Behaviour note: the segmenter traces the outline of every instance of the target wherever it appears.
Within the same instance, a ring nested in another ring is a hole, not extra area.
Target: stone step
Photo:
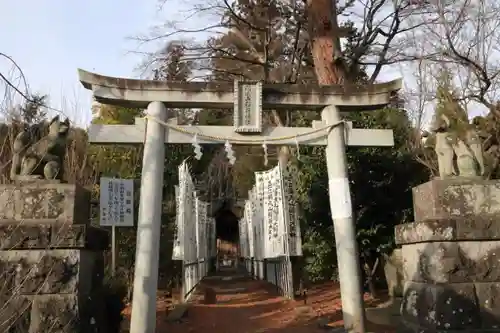
[[[188,311],[189,305],[188,303],[180,303],[175,305],[173,309],[168,313],[166,320],[168,322],[177,322],[179,321],[186,316]]]
[[[402,298],[394,298],[389,301],[378,306],[373,308],[367,308],[365,311],[367,320],[375,324],[380,325],[391,326],[395,327],[399,325],[401,321],[401,317],[400,310]]]

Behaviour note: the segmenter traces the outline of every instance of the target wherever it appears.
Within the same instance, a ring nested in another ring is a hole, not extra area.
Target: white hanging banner
[[[185,250],[189,254],[185,260],[185,262],[191,263],[195,261],[197,256],[196,249],[196,211],[194,194],[192,186],[188,186],[185,201],[186,199],[186,207],[184,220],[185,236],[185,240],[184,242],[185,246]]]
[[[238,222],[239,234],[239,252],[241,257],[245,257],[245,243],[244,224],[244,219],[240,219]]]
[[[262,200],[262,206],[263,218],[262,222],[264,231],[262,242],[263,252],[263,258],[273,258],[272,250],[273,234],[272,225],[270,222],[272,219],[272,207],[270,206],[272,199],[272,192],[270,180],[271,176],[269,171],[264,171],[262,172],[256,173],[256,186],[258,191],[261,190]]]
[[[279,165],[272,169],[260,172],[255,172],[256,183],[248,195],[249,199],[245,202],[244,217],[240,223],[241,243],[242,252],[246,256],[260,260],[264,258],[274,258],[285,255],[296,256],[302,256],[302,248],[300,224],[296,191],[295,175],[298,171],[290,164],[282,169]],[[244,222],[247,226],[246,230],[242,229]]]
[[[256,210],[254,188],[248,192],[248,199],[245,203],[245,214],[247,221],[249,235],[250,245],[250,258],[257,258],[256,244],[257,240],[255,235],[256,219]]]
[[[216,230],[216,222],[214,218],[210,218],[211,230],[211,241],[210,245],[211,251],[211,257],[216,257],[217,253],[217,249]]]
[[[208,257],[207,245],[208,247],[207,239],[207,235],[206,231],[207,225],[208,204],[207,202],[203,202],[203,214],[201,217],[201,222],[202,222],[200,226],[201,231],[200,236],[201,234],[202,252],[202,258],[207,259]]]
[[[239,250],[240,256],[244,257],[245,240],[243,224],[243,220],[241,219],[238,221],[239,233],[240,240],[239,245]]]
[[[207,216],[206,228],[206,232],[207,248],[206,247],[207,254],[207,258],[211,258],[212,256],[212,218]]]
[[[199,259],[203,258],[203,225],[204,213],[206,213],[203,208],[204,206],[202,201],[198,198],[196,200],[196,207],[197,211],[196,220],[196,232],[197,254],[197,259]]]
[[[206,257],[205,251],[204,250],[206,246],[205,243],[204,226],[206,222],[208,205],[207,202],[202,201],[198,198],[196,198],[196,205],[195,232],[196,238],[195,236],[196,248],[196,259],[202,259]]]
[[[351,197],[350,193],[349,182],[347,178],[330,178],[329,181],[329,191],[333,191],[335,193],[330,193],[330,202],[331,214],[333,219],[349,218],[352,217],[352,208]]]
[[[288,242],[288,251],[290,256],[302,256],[302,248],[300,224],[297,195],[296,183],[295,181],[298,170],[290,164],[283,170],[282,178],[283,176],[283,182],[285,202],[284,208],[285,214],[285,219],[287,224]]]
[[[196,196],[196,193],[194,197],[195,203],[195,210],[194,227],[195,231],[194,235],[195,249],[195,260],[199,258],[200,256],[200,238],[199,234],[200,212],[200,207],[199,200]]]
[[[258,251],[257,255],[257,259],[261,260],[265,258],[267,253],[267,249],[268,245],[266,243],[268,242],[267,237],[265,222],[264,204],[265,190],[265,172],[255,172],[255,177],[256,181],[253,190],[254,205],[255,211],[254,218],[254,222],[256,226],[256,231],[257,247]]]
[[[184,260],[184,232],[183,217],[184,213],[183,200],[181,200],[180,190],[180,186],[175,186],[176,210],[176,228],[174,236],[173,249],[172,256],[172,260]]]
[[[186,263],[190,263],[196,261],[197,255],[196,232],[196,204],[194,196],[194,185],[187,165],[184,161],[179,167],[179,212],[179,225],[181,225],[182,231],[182,258]]]
[[[284,254],[284,249],[283,236],[285,235],[282,202],[282,195],[280,173],[279,166],[264,172],[261,171],[264,191],[263,196],[264,226],[266,235],[264,240],[265,258],[274,258]]]
[[[250,257],[249,256],[249,239],[247,227],[246,219],[242,219],[242,226],[243,232],[242,230],[243,235],[243,239],[244,241],[243,246],[244,244],[243,251],[243,256],[246,258]]]
[[[285,245],[285,241],[287,238],[285,214],[285,201],[283,195],[284,191],[283,186],[282,170],[278,164],[273,170],[273,176],[272,183],[273,181],[274,199],[274,214],[273,221],[275,233],[274,237],[273,254],[276,256],[282,256],[287,254]]]
[[[264,209],[263,205],[264,199],[264,188],[262,183],[262,187],[258,190],[257,185],[254,189],[254,194],[255,202],[254,209],[255,209],[253,221],[256,226],[255,229],[257,243],[257,258],[262,261],[265,257],[265,251],[264,240],[265,236],[264,215]]]
[[[254,245],[253,224],[253,219],[252,204],[251,200],[247,200],[245,203],[245,218],[247,234],[248,249],[248,258],[251,258],[255,256],[254,249]]]
[[[275,199],[274,197],[272,173],[271,171],[265,173],[264,177],[264,202],[263,206],[264,210],[264,225],[266,234],[265,245],[265,258],[274,258],[274,239],[277,234],[277,230],[274,229],[275,225],[273,219],[275,218],[274,203]]]

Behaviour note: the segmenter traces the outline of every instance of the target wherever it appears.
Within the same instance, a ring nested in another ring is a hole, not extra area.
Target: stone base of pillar
[[[49,184],[41,182],[20,185],[0,185],[0,292],[0,332],[104,332],[108,329],[105,301],[102,297],[102,283],[104,276],[103,251],[108,249],[109,239],[107,231],[89,225],[90,197],[83,188],[67,184]]]
[[[415,222],[396,226],[396,243],[402,247],[402,257],[404,269],[404,288],[401,312],[403,322],[409,332],[454,332],[458,331],[477,332],[500,332],[500,181],[484,181],[457,179],[435,179],[413,189],[415,216]]]

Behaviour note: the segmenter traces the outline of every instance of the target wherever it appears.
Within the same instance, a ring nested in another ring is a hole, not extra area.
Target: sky
[[[183,21],[184,13],[200,0],[168,0],[161,11],[158,10],[159,0],[45,0],[41,1],[25,0],[0,0],[0,52],[12,57],[23,71],[29,85],[28,92],[46,94],[51,96],[47,104],[56,109],[62,110],[66,116],[81,126],[87,126],[92,118],[91,109],[92,101],[91,92],[84,89],[78,80],[77,73],[78,68],[109,76],[138,78],[137,67],[144,58],[130,52],[137,51],[157,51],[160,45],[141,45],[130,37],[148,33],[152,27],[170,20],[178,20],[184,23],[184,28],[194,29],[208,26],[212,17],[198,17]],[[396,66],[385,67],[378,79],[382,81],[402,77],[407,85],[411,76],[406,74]],[[11,72],[12,64],[0,56],[0,73],[6,74],[24,92],[24,87],[18,79],[19,72]],[[0,81],[0,92],[2,95],[5,87]],[[18,102],[23,99],[18,95]]]
[[[90,122],[92,101],[91,92],[84,89],[77,79],[77,67],[104,75],[122,77],[138,77],[136,68],[144,58],[130,51],[154,51],[158,45],[141,45],[130,38],[148,32],[154,25],[182,17],[181,13],[191,7],[190,0],[168,0],[162,11],[158,10],[159,0],[87,0],[83,1],[53,0],[36,1],[30,0],[0,0],[0,52],[12,57],[22,70],[29,85],[29,92],[49,95],[48,106],[61,110],[73,121],[84,126]],[[0,72],[7,75],[23,92],[24,87],[18,79],[20,72],[11,72],[13,64],[0,57]],[[207,21],[198,18],[190,21],[188,29],[207,25]],[[22,102],[22,97],[18,96],[17,101]],[[0,89],[3,94],[4,85]]]
[[[82,125],[90,122],[91,114],[90,107],[92,103],[91,93],[82,87],[77,78],[77,67],[105,75],[125,77],[137,77],[136,68],[141,61],[141,56],[129,52],[138,49],[139,43],[128,38],[143,33],[147,33],[149,28],[161,20],[158,11],[158,0],[87,0],[83,1],[65,0],[0,0],[0,52],[12,57],[22,69],[29,84],[29,91],[50,95],[49,106],[62,110],[74,121]],[[0,59],[0,72],[5,74],[12,70],[12,65],[5,59]],[[169,7],[179,8],[178,0],[169,0]],[[162,17],[169,16],[168,9],[163,10]],[[11,76],[14,80],[18,73]],[[138,50],[144,51],[144,46]],[[2,93],[5,86],[1,86]]]

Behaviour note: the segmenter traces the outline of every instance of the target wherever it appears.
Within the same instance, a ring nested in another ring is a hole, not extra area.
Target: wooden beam
[[[95,98],[98,102],[129,107],[137,107],[146,108],[149,103],[155,101],[164,102],[168,108],[233,108],[234,102],[234,84],[227,82],[190,82],[190,83],[127,79],[104,76],[79,69],[79,78],[84,87],[92,91]],[[318,110],[330,105],[337,105],[341,111],[363,111],[379,109],[390,103],[393,93],[401,89],[401,80],[395,80],[386,83],[363,86],[350,86],[334,85],[330,86],[283,84],[264,84],[262,89],[263,109],[270,109]]]
[[[177,126],[182,130],[198,134],[198,142],[201,144],[223,144],[227,137],[232,144],[239,145],[249,145],[252,143],[238,142],[237,140],[247,139],[258,140],[277,138],[287,136],[292,136],[292,138],[280,141],[267,141],[267,145],[296,145],[295,137],[298,136],[298,140],[301,145],[325,145],[327,130],[323,130],[314,134],[302,136],[300,135],[312,132],[314,128],[306,127],[273,127],[264,129],[262,135],[245,135],[234,133],[234,126]],[[145,129],[144,120],[137,121],[136,125],[104,125],[92,124],[89,130],[89,139],[91,143],[98,144],[140,144],[144,141],[145,135]],[[394,142],[392,130],[368,129],[354,129],[347,126],[346,135],[346,143],[350,146],[393,146]],[[172,129],[168,129],[164,143],[177,144],[188,144],[192,142],[193,135]],[[220,141],[208,140],[204,139],[202,135],[220,137]],[[258,142],[253,144],[261,145],[263,143]],[[317,125],[324,125],[320,121]]]

